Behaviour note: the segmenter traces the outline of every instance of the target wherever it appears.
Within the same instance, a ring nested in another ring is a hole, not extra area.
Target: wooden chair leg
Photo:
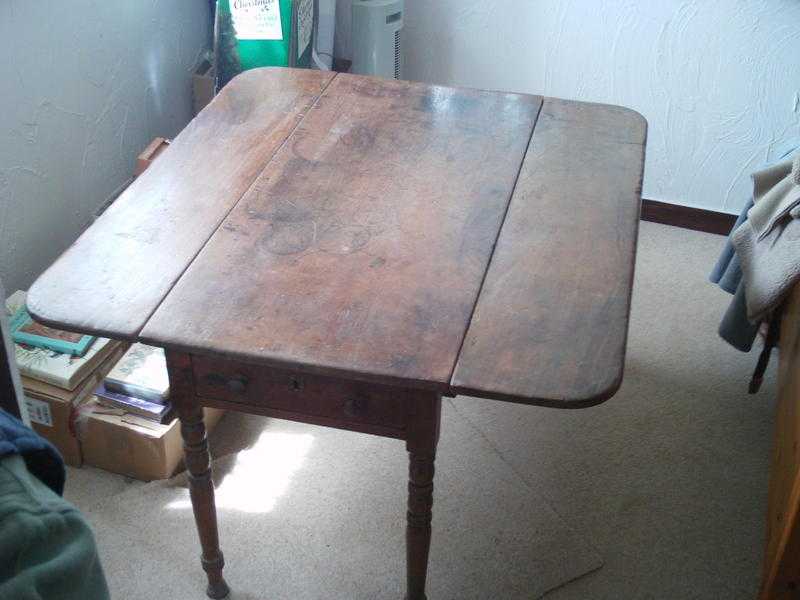
[[[189,357],[185,355],[167,352],[167,361],[171,390],[171,400],[176,408],[180,422],[186,468],[188,472],[190,496],[195,520],[202,550],[201,563],[207,576],[208,584],[206,592],[209,597],[215,599],[226,598],[230,590],[222,575],[224,563],[223,555],[219,547],[218,528],[209,450],[202,408],[196,402],[192,385],[191,364]]]
[[[440,397],[422,397],[416,404],[409,419],[409,436],[407,442],[409,457],[408,505],[406,538],[407,566],[407,593],[406,600],[427,600],[425,592],[431,534],[434,467],[437,443],[438,444],[441,403]]]

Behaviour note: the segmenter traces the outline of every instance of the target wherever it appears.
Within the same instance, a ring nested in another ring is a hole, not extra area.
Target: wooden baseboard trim
[[[671,204],[643,198],[641,216],[642,220],[680,227],[714,234],[725,235],[729,234],[737,218],[735,215],[708,210]]]

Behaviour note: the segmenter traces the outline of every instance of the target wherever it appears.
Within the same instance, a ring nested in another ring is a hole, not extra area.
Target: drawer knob
[[[226,386],[231,393],[241,394],[245,392],[247,385],[247,379],[242,376],[237,376],[227,380]]]
[[[344,406],[344,414],[348,417],[359,417],[364,415],[367,411],[368,405],[368,400],[365,398],[355,397],[346,399]]]

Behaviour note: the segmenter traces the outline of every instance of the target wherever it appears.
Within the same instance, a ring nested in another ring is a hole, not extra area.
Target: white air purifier
[[[351,33],[353,57],[351,72],[358,74],[400,79],[402,75],[401,32],[403,25],[404,0],[352,0],[352,28]]]

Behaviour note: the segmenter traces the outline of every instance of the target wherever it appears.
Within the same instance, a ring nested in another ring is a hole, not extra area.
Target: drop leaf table
[[[239,75],[179,134],[158,160],[32,285],[27,308],[37,321],[60,328],[165,347],[173,401],[180,418],[191,496],[211,598],[228,594],[218,535],[210,461],[201,407],[211,406],[404,439],[409,456],[407,532],[407,599],[424,600],[431,527],[434,471],[442,397],[459,394],[557,408],[583,408],[610,398],[622,380],[641,195],[646,121],[631,109],[519,94],[446,87],[308,70],[256,69]]]

